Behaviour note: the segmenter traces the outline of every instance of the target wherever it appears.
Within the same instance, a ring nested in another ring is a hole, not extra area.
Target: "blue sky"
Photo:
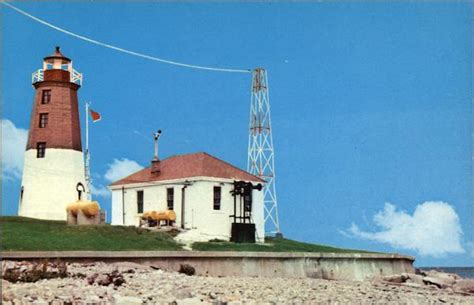
[[[289,238],[343,247],[404,253],[417,256],[416,265],[472,265],[473,220],[471,166],[472,34],[472,3],[452,3],[237,3],[19,3],[15,5],[38,17],[77,33],[114,45],[151,55],[193,64],[244,69],[263,67],[268,70],[272,116],[280,220],[284,235]],[[92,101],[92,108],[102,114],[103,119],[91,127],[92,172],[97,189],[107,185],[106,175],[116,160],[128,159],[147,167],[152,156],[151,133],[159,127],[164,131],[160,144],[160,157],[193,152],[205,151],[242,168],[246,166],[251,75],[202,71],[161,64],[90,44],[43,26],[1,5],[2,25],[3,119],[11,122],[16,129],[28,129],[33,92],[30,73],[41,67],[43,57],[51,53],[57,44],[74,62],[74,67],[84,74],[84,84],[79,93],[80,101]],[[2,213],[12,215],[16,214],[20,180],[6,170],[4,157]],[[403,243],[399,237],[417,231],[414,242]],[[103,207],[110,209],[110,196],[97,197]],[[432,252],[435,247],[446,250],[442,253]],[[3,134],[2,147],[9,147]],[[434,240],[431,228],[439,234]]]

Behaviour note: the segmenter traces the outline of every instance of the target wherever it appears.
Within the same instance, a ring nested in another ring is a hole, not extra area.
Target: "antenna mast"
[[[90,104],[89,102],[85,102],[85,106],[86,126],[86,144],[85,165],[85,178],[87,186],[86,189],[86,198],[87,200],[91,200],[91,189],[92,179],[90,173],[90,161],[89,140],[89,108]]]
[[[250,110],[248,156],[247,171],[257,176],[266,181],[264,188],[264,216],[266,233],[274,233],[278,236],[281,236],[278,214],[276,193],[275,186],[275,177],[274,154],[271,126],[270,107],[268,84],[266,69],[256,68],[252,73],[251,99]]]

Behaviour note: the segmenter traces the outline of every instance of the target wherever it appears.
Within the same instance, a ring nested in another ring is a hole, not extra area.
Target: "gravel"
[[[440,289],[435,286],[424,286],[413,283],[392,283],[381,280],[353,281],[332,281],[320,279],[301,278],[228,277],[190,276],[176,272],[168,272],[130,263],[107,264],[103,263],[83,264],[74,263],[66,265],[69,277],[44,279],[31,283],[12,283],[2,280],[2,294],[3,304],[131,304],[211,304],[215,305],[248,304],[443,304],[447,303],[458,304],[474,304],[474,294],[456,292],[451,289]],[[124,281],[121,285],[102,285],[94,281],[89,285],[87,278],[95,275],[120,274]]]

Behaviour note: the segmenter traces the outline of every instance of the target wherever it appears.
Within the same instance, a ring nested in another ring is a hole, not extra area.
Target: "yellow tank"
[[[148,220],[152,220],[154,219],[153,216],[154,211],[145,211],[142,215],[142,219]]]
[[[176,215],[174,211],[172,210],[168,210],[164,211],[147,211],[143,213],[142,218],[142,219],[159,221],[163,220],[174,221],[176,220]]]
[[[77,216],[78,212],[82,210],[82,213],[88,217],[90,217],[98,215],[100,211],[100,207],[97,201],[85,201],[79,200],[75,202],[70,204],[66,207],[67,212],[71,212],[74,216]]]
[[[171,221],[175,221],[176,219],[176,215],[174,211],[172,210],[165,210],[167,211],[158,212],[155,214],[155,218],[157,221],[166,220]]]

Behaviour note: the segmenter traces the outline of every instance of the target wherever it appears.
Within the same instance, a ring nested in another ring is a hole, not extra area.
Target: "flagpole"
[[[91,201],[91,188],[90,167],[90,163],[89,142],[89,118],[88,120],[89,114],[89,102],[85,102],[86,115],[86,147],[85,168],[85,172],[87,188],[86,195],[87,193],[87,199]]]

